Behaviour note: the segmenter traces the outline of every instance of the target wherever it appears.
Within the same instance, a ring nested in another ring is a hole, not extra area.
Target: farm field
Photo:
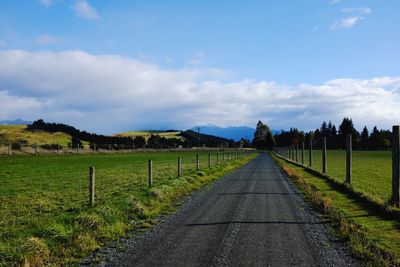
[[[353,151],[352,160],[352,185],[355,190],[363,192],[378,202],[383,203],[390,199],[391,193],[391,163],[392,165],[391,151]],[[344,181],[346,174],[345,150],[327,150],[327,174],[339,181]],[[322,150],[313,150],[313,164],[312,168],[318,171],[322,172]],[[308,149],[305,152],[305,165],[308,166],[309,160]],[[300,163],[301,160],[301,154],[299,150],[298,159]]]
[[[145,138],[147,140],[152,134],[161,136],[165,138],[175,138],[182,139],[182,137],[178,135],[181,133],[179,131],[175,132],[155,131],[128,131],[130,132],[126,132],[114,134],[114,136],[129,137],[129,136],[135,138],[133,137],[141,136]]]
[[[71,264],[88,253],[97,249],[106,241],[123,235],[127,229],[150,226],[155,215],[171,208],[174,200],[207,183],[249,160],[252,156],[230,162],[222,161],[222,153],[218,153],[220,164],[216,165],[216,153],[212,153],[212,167],[208,169],[208,153],[199,152],[201,173],[196,171],[196,152],[155,152],[148,153],[42,156],[34,157],[30,156],[0,157],[0,265],[8,265],[14,261],[20,262],[24,258],[31,263]],[[96,198],[94,207],[89,207],[89,166],[95,166],[96,182]],[[148,159],[152,159],[154,187],[148,189]],[[182,177],[177,178],[177,159],[180,155],[182,162]]]
[[[65,147],[71,142],[71,136],[65,133],[58,132],[56,133],[51,133],[43,131],[26,131],[27,125],[0,125],[0,143],[17,142],[24,142],[28,145],[34,145],[35,143],[40,144],[58,144]]]

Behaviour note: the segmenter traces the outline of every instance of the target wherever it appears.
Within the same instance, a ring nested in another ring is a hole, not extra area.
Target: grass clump
[[[104,221],[102,217],[96,214],[91,214],[85,213],[77,216],[76,221],[76,223],[82,226],[93,229],[97,229],[101,226],[104,225]]]
[[[128,204],[129,208],[133,213],[135,215],[139,218],[143,218],[142,219],[147,217],[146,214],[147,214],[145,205],[141,202],[134,196],[130,196],[128,199]]]
[[[81,255],[84,255],[89,252],[95,251],[100,248],[100,244],[98,242],[92,234],[87,232],[85,232],[76,236],[74,240],[73,241],[73,245],[76,246],[76,247]]]
[[[59,223],[53,223],[44,231],[43,236],[50,237],[50,238],[55,239],[61,242],[67,242],[71,240],[73,236],[73,232],[72,228]]]
[[[30,237],[23,241],[20,246],[19,249],[22,255],[24,255],[23,264],[25,266],[43,266],[47,263],[49,259],[50,253],[49,249],[46,243],[43,239],[35,237]]]

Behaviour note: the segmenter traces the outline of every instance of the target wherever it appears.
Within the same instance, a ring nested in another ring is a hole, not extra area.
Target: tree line
[[[48,123],[40,119],[27,126],[29,131],[33,131],[37,130],[51,132],[63,132],[72,136],[70,146],[72,148],[82,147],[82,141],[89,142],[91,148],[111,149],[116,150],[130,148],[141,148],[164,149],[168,149],[182,147],[188,148],[200,146],[201,147],[210,147],[233,148],[249,145],[249,140],[242,140],[236,143],[234,140],[203,134],[197,133],[191,130],[181,131],[177,138],[167,138],[153,133],[147,140],[141,136],[134,137],[124,136],[110,136],[97,134],[79,130],[72,126],[59,123]],[[54,144],[49,147],[53,148]]]
[[[275,145],[279,147],[285,146],[289,146],[293,144],[300,144],[304,141],[307,149],[311,138],[314,148],[322,148],[322,140],[325,136],[327,140],[327,149],[344,149],[346,142],[346,134],[352,134],[352,144],[354,149],[361,150],[384,150],[391,149],[392,132],[388,130],[380,130],[375,126],[370,133],[366,125],[360,132],[355,129],[353,122],[351,118],[344,118],[338,128],[329,121],[328,124],[325,120],[322,124],[320,128],[318,128],[314,131],[307,132],[301,131],[296,128],[292,128],[288,131],[284,131],[274,136]]]

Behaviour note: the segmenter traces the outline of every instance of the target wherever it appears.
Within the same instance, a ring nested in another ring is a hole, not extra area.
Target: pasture
[[[41,156],[34,157],[30,156],[0,157],[0,265],[8,265],[14,261],[21,263],[24,259],[32,264],[36,262],[56,264],[71,264],[108,241],[124,234],[126,230],[150,226],[155,216],[172,208],[176,199],[198,188],[241,165],[253,156],[249,156],[241,159],[222,162],[222,153],[219,153],[219,165],[216,164],[216,152],[212,154],[211,162],[212,166],[208,168],[208,153],[199,151],[201,171],[196,171],[196,152],[155,152],[147,153]],[[95,166],[95,207],[88,206],[89,193],[89,166]],[[152,159],[154,187],[148,188],[148,159]],[[182,176],[177,178],[177,156],[181,156]]]
[[[383,203],[389,200],[391,196],[391,181],[392,169],[391,171],[392,158],[391,151],[353,151],[352,160],[352,185],[355,190],[362,192],[378,202]],[[327,150],[327,174],[336,180],[342,182],[345,180],[346,172],[346,156],[344,150]],[[313,150],[313,161],[312,168],[318,171],[322,172],[322,150]],[[309,151],[305,150],[305,156],[304,163],[307,167],[309,164]],[[301,162],[301,152],[299,149],[298,156],[298,161]]]
[[[0,143],[6,143],[11,142],[24,143],[28,145],[41,144],[58,144],[65,147],[71,142],[71,136],[65,133],[58,132],[54,133],[51,133],[43,131],[28,131],[26,125],[0,125]]]
[[[180,132],[176,132],[156,131],[128,131],[130,132],[125,132],[114,134],[114,136],[127,137],[132,137],[132,138],[140,136],[144,137],[147,140],[152,135],[158,135],[165,138],[174,138],[183,139],[181,138],[183,137],[179,136]]]

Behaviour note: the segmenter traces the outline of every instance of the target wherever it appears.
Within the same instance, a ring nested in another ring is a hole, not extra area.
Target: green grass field
[[[195,162],[196,152],[167,152],[161,153],[152,153],[110,154],[84,155],[0,157],[0,265],[8,266],[15,261],[21,263],[23,258],[31,264],[42,263],[59,265],[76,263],[81,257],[97,249],[107,241],[123,235],[127,229],[149,225],[155,216],[170,209],[176,199],[230,171],[247,161],[251,156],[235,161],[221,163],[223,154],[219,155],[220,164],[216,166],[216,155],[212,156],[212,167],[208,168],[208,154],[200,154],[200,166],[203,172],[197,172]],[[96,203],[94,208],[88,206],[89,166],[95,166],[96,178]],[[154,187],[148,189],[148,159],[153,159],[153,171]],[[182,177],[177,178],[177,155],[182,157]]]
[[[355,190],[364,192],[367,195],[379,203],[383,203],[389,200],[391,195],[391,151],[353,151],[352,160],[352,185]],[[346,173],[345,151],[341,150],[327,150],[327,174],[338,181],[344,181]],[[318,171],[322,171],[322,150],[313,150],[313,163],[312,168]],[[309,162],[308,149],[305,153],[305,165],[308,166]],[[299,150],[298,157],[298,161],[301,162],[301,153]]]

